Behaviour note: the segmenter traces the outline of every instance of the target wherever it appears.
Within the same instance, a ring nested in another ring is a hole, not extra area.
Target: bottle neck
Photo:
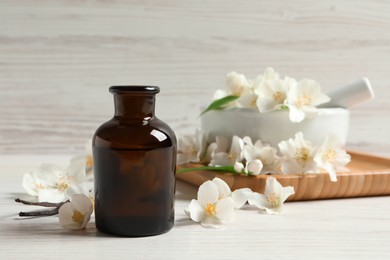
[[[144,119],[147,118],[151,118],[154,116],[155,106],[155,94],[131,94],[115,93],[114,95],[115,117],[136,118],[140,118]]]

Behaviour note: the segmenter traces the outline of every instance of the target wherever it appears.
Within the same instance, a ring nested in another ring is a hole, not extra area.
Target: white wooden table
[[[60,227],[56,216],[38,218],[22,219],[17,215],[19,211],[32,210],[36,207],[17,204],[13,200],[24,192],[21,186],[21,180],[23,173],[36,167],[42,162],[50,162],[66,165],[70,156],[40,156],[1,156],[0,161],[0,171],[2,175],[0,194],[0,259],[206,259],[380,259],[390,259],[390,197],[380,197],[302,202],[286,203],[282,215],[274,216],[261,214],[256,210],[246,208],[236,212],[235,219],[223,229],[206,229],[188,219],[182,211],[196,195],[196,189],[184,183],[178,182],[176,200],[176,220],[174,228],[168,233],[157,236],[141,238],[123,238],[108,236],[97,231],[92,220],[83,231],[72,231],[64,230]]]
[[[390,259],[390,197],[383,197],[288,203],[282,216],[261,215],[251,209],[237,212],[235,221],[222,230],[208,230],[188,221],[182,211],[197,192],[194,188],[178,182],[176,209],[176,224],[172,231],[160,236],[134,239],[110,237],[96,232],[92,222],[85,231],[71,232],[61,229],[56,217],[20,220],[17,216],[17,212],[33,209],[13,202],[23,191],[21,185],[22,174],[44,162],[56,162],[65,166],[69,157],[81,153],[85,141],[90,139],[97,127],[112,116],[113,107],[112,98],[107,90],[109,86],[121,84],[144,84],[159,85],[162,90],[157,99],[157,115],[173,127],[178,134],[193,133],[199,122],[197,118],[200,106],[207,104],[216,88],[224,88],[225,74],[235,69],[251,78],[261,73],[266,66],[272,66],[284,76],[315,78],[326,91],[365,76],[369,77],[377,96],[375,100],[352,109],[348,145],[350,149],[378,154],[390,157],[389,118],[390,104],[390,33],[390,1],[310,0],[282,1],[235,1],[217,0],[179,1],[165,0],[153,1],[125,0],[86,1],[2,0],[0,4],[0,260],[17,259],[110,259],[114,258],[135,259],[317,259],[322,258],[345,259]]]

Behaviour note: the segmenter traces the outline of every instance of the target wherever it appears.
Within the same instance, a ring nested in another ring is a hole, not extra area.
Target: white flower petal
[[[240,96],[245,92],[245,89],[250,87],[249,81],[246,79],[245,75],[241,74],[238,73],[233,71],[233,72],[228,73],[226,82],[229,94],[233,95]]]
[[[263,166],[262,162],[258,159],[253,160],[248,162],[247,163],[245,170],[247,172],[251,175],[259,175],[261,173]]]
[[[201,207],[205,207],[208,203],[216,203],[218,199],[219,195],[218,187],[211,181],[206,181],[199,187],[198,194],[198,202]]]
[[[236,101],[238,107],[247,108],[255,108],[256,106],[256,102],[257,96],[253,93],[245,93],[247,94],[242,94]]]
[[[86,183],[78,184],[72,183],[72,184],[65,192],[67,198],[70,199],[73,195],[78,194],[83,194],[87,196],[89,196],[90,191],[92,188]]]
[[[203,208],[199,205],[198,201],[193,199],[187,209],[185,209],[185,213],[194,221],[196,222],[200,222],[206,218],[206,216]]]
[[[278,103],[276,103],[273,99],[267,98],[258,98],[256,102],[257,107],[260,113],[265,113],[269,112],[273,110],[275,110],[276,106],[280,104]]]
[[[278,144],[280,152],[284,155],[290,158],[294,157],[296,153],[296,149],[295,144],[293,139],[289,139],[288,141],[283,141]]]
[[[214,217],[206,217],[208,218],[204,218],[201,222],[201,224],[203,227],[212,228],[224,228],[224,226],[223,224],[218,218]]]
[[[220,153],[215,153],[212,157],[212,158],[209,164],[211,166],[228,166],[233,164],[231,160],[230,159],[229,154],[228,154],[224,152],[218,152]]]
[[[265,210],[267,214],[274,215],[280,214],[282,211],[282,207],[275,207],[273,208],[264,208],[264,210]]]
[[[351,160],[351,156],[344,151],[344,150],[339,149],[336,151],[337,157],[334,164],[336,168],[337,169],[346,166]]]
[[[248,145],[253,146],[253,144],[251,138],[252,137],[246,136],[244,138],[243,136],[243,141],[245,145]]]
[[[237,136],[233,136],[230,151],[229,153],[235,157],[234,160],[235,161],[241,161],[242,157],[241,156],[244,145],[244,141],[239,137]]]
[[[48,189],[43,189],[39,190],[38,195],[38,201],[41,202],[46,202],[57,203],[65,201],[68,199],[65,192],[61,191],[60,191],[57,189],[52,189],[46,188]]]
[[[52,164],[42,164],[37,171],[37,176],[38,178],[43,180],[52,185],[56,184],[58,180],[59,177],[64,177],[64,175],[65,175],[63,170],[60,166]]]
[[[216,215],[219,220],[223,221],[227,221],[231,219],[233,217],[235,208],[233,199],[231,197],[227,197],[217,201],[216,206]]]
[[[74,213],[74,210],[70,202],[68,202],[61,206],[59,210],[59,220],[60,224],[63,228],[70,229],[78,229],[81,227],[77,223],[72,220],[72,217]]]
[[[266,181],[265,194],[267,197],[272,194],[277,194],[280,198],[281,191],[282,193],[283,188],[280,183],[279,183],[275,177],[268,177]]]
[[[305,116],[305,112],[301,109],[296,108],[298,107],[293,106],[289,106],[289,117],[291,122],[295,122],[296,123],[300,122],[304,120],[306,115]]]
[[[71,177],[72,181],[73,181],[76,183],[81,183],[85,181],[86,179],[86,172],[85,170],[86,166],[85,162],[81,161],[74,161],[74,162],[70,164],[67,170],[67,175]]]
[[[280,197],[281,203],[282,203],[286,200],[287,200],[288,197],[295,194],[294,187],[290,186],[286,186],[288,187],[283,187],[281,192]]]
[[[254,191],[250,197],[249,196],[248,202],[249,204],[257,207],[261,209],[266,209],[264,208],[270,207],[270,203],[268,201],[266,196],[262,194],[255,192]]]
[[[65,203],[59,210],[59,218],[60,224],[63,228],[72,229],[83,229],[89,221],[93,210],[92,205],[88,197],[84,195],[75,195],[71,197],[71,202]]]
[[[257,159],[258,159],[258,149],[255,147],[251,145],[245,145],[243,149],[243,155],[246,161],[251,161]]]
[[[234,166],[234,170],[238,173],[242,173],[245,167],[244,166],[241,162],[235,162]]]
[[[296,160],[292,159],[286,159],[282,161],[281,166],[281,172],[284,174],[298,174],[303,173],[303,171],[302,167]]]
[[[86,195],[82,194],[74,194],[71,198],[71,202],[75,210],[77,210],[83,214],[86,215],[91,215],[93,211],[93,207],[91,202],[89,198]]]
[[[38,194],[39,186],[41,185],[40,182],[34,173],[25,173],[23,176],[22,185],[23,187],[29,195],[33,196],[37,196]]]
[[[231,196],[234,202],[235,208],[238,209],[245,205],[245,204],[252,195],[253,193],[251,189],[247,188],[241,188],[243,189],[238,189],[232,192]]]
[[[317,94],[317,95],[313,97],[312,104],[313,106],[317,106],[330,101],[330,97],[322,93],[321,93]]]
[[[215,177],[212,181],[218,188],[219,194],[219,199],[221,199],[227,197],[231,195],[231,190],[229,186],[228,186],[226,182],[219,178]]]
[[[322,145],[317,151],[314,157],[314,161],[318,166],[327,171],[332,181],[337,181],[337,177],[336,172],[337,170],[341,169],[350,162],[351,157],[344,151],[338,148],[341,146],[339,141],[333,136],[328,136]]]

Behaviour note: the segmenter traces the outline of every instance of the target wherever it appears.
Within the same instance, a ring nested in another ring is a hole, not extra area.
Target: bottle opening
[[[112,93],[118,93],[127,94],[125,93],[134,94],[156,94],[160,92],[160,88],[156,86],[151,86],[131,85],[124,85],[122,86],[112,86],[109,88],[109,92]]]

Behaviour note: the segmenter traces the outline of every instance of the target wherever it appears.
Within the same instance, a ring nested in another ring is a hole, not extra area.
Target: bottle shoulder
[[[169,147],[173,146],[176,147],[176,138],[172,129],[165,123],[157,118],[156,117],[147,120],[135,119],[117,120],[119,119],[114,118],[102,124],[96,131],[93,138],[93,145],[99,147],[103,147],[119,149],[147,149]]]

